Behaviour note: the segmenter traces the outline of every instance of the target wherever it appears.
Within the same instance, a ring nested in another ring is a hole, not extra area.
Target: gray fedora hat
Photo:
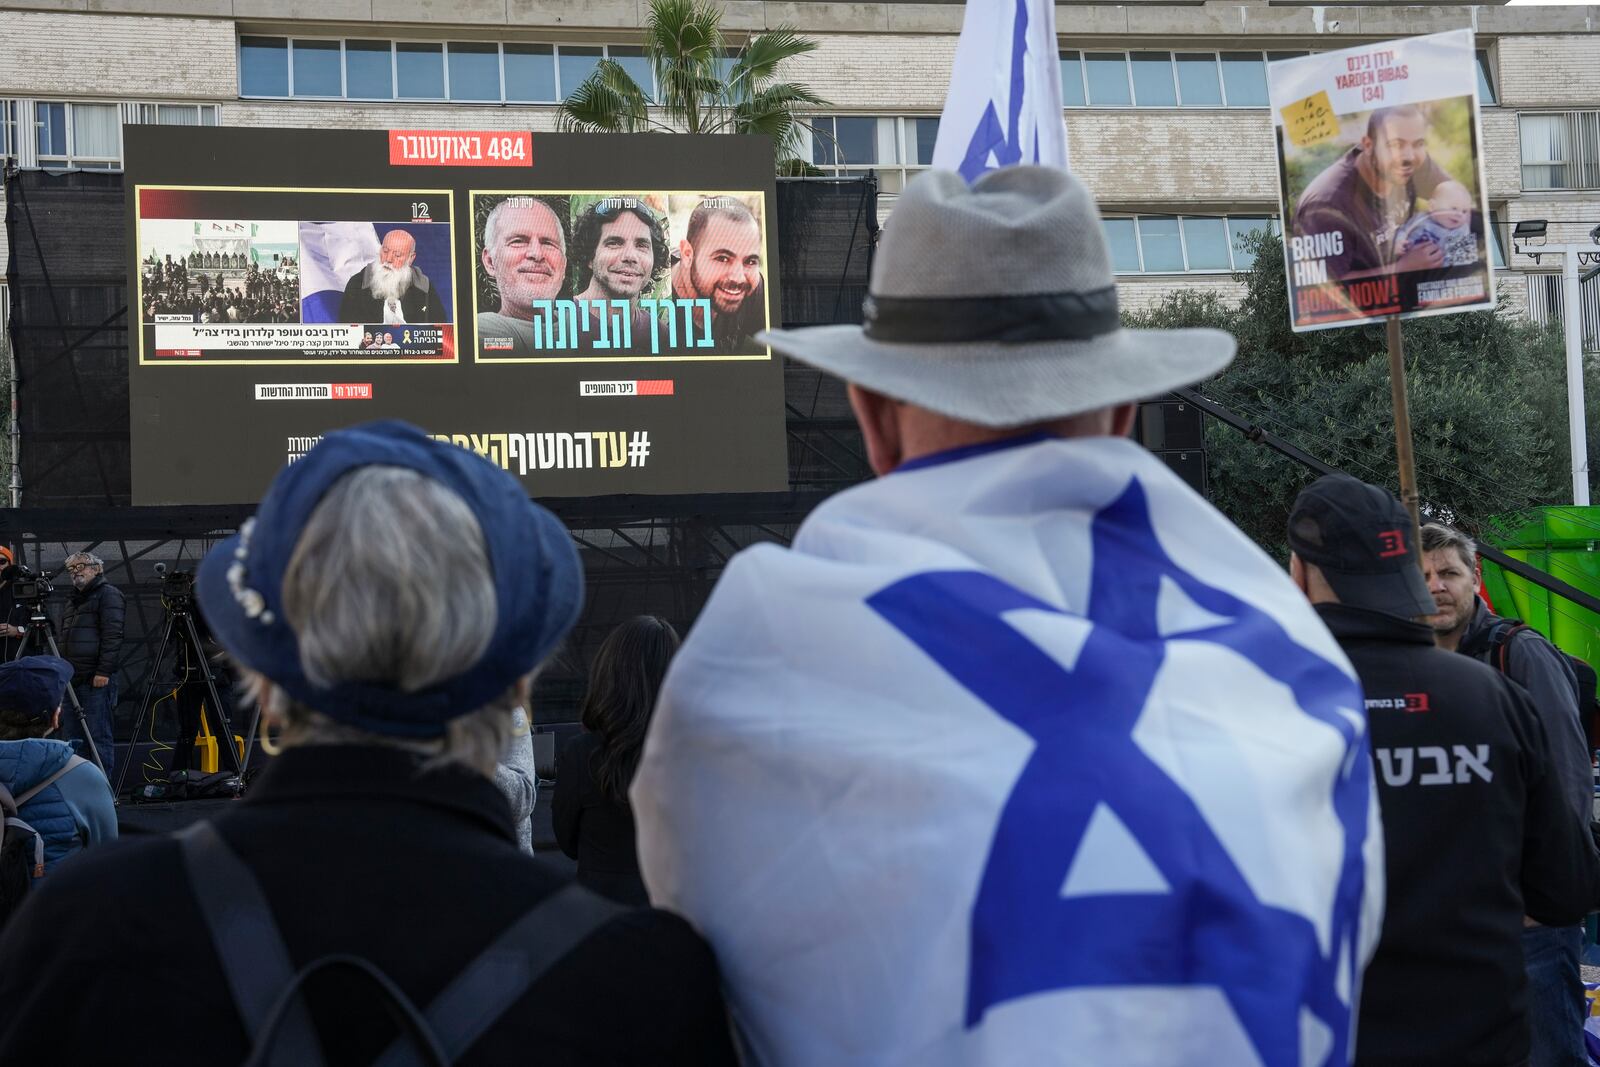
[[[1120,327],[1114,278],[1097,207],[1085,187],[1066,170],[1017,165],[988,173],[971,186],[952,171],[929,171],[909,184],[886,227],[872,270],[863,324],[763,331],[757,339],[782,353],[867,388],[947,416],[990,427],[1020,426],[1156,396],[1223,370],[1235,354],[1234,338],[1216,329],[1131,330]]]

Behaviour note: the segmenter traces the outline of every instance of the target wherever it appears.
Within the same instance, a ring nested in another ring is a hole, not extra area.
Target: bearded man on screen
[[[340,305],[340,321],[391,324],[432,323],[441,319],[436,293],[426,275],[415,266],[416,246],[414,237],[403,229],[392,229],[382,239],[379,257],[348,280]]]
[[[679,259],[672,276],[673,296],[681,300],[707,299],[710,304],[710,323],[702,311],[695,312],[695,334],[702,337],[709,327],[716,354],[749,354],[759,349],[753,334],[766,327],[764,280],[761,272],[762,238],[760,226],[747,206],[732,197],[705,198],[691,213],[683,239],[679,242]]]

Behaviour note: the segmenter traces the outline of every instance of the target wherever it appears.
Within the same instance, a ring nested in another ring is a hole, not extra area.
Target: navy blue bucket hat
[[[41,720],[48,718],[61,706],[66,689],[74,673],[70,664],[62,658],[46,655],[23,657],[0,665],[0,709]]]
[[[329,433],[310,453],[277,475],[252,520],[206,555],[197,574],[197,596],[214,635],[240,662],[276,683],[297,701],[329,717],[373,733],[420,738],[441,736],[450,720],[484,707],[545,659],[574,624],[583,600],[582,572],[572,540],[559,519],[529,499],[514,477],[471,451],[433,439],[407,423],[390,420]],[[282,583],[290,558],[311,514],[333,484],[350,471],[375,464],[413,469],[461,496],[482,529],[497,595],[497,621],[491,642],[477,662],[463,672],[421,690],[406,692],[385,683],[349,681],[326,687],[314,684],[304,673],[296,635],[283,616]]]

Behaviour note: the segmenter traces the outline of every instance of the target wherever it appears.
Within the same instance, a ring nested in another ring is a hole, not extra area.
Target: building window
[[[1249,270],[1253,262],[1244,242],[1251,234],[1264,230],[1277,234],[1277,219],[1263,215],[1195,216],[1162,215],[1108,216],[1102,224],[1116,274],[1215,273]]]
[[[594,46],[561,46],[558,50],[558,61],[559,91],[563,100],[568,96],[592,74],[603,57],[603,48]]]
[[[1268,103],[1265,63],[1261,54],[1246,52],[1225,52],[1220,55],[1226,105],[1233,107],[1265,107]]]
[[[1085,53],[1085,73],[1090,106],[1127,106],[1133,104],[1133,98],[1126,53]]]
[[[446,100],[465,103],[556,103],[571,94],[606,57],[620,64],[652,100],[656,96],[652,68],[641,46],[518,44],[269,37],[244,35],[239,38],[240,95],[244,97],[302,98],[366,100]]]
[[[1082,58],[1078,51],[1062,51],[1059,56],[1062,82],[1062,97],[1065,108],[1086,106],[1086,94]]]
[[[556,87],[554,48],[550,45],[534,45],[506,44],[503,48],[506,100],[522,102],[556,102],[559,98]]]
[[[653,69],[644,49],[640,47],[614,46],[607,46],[608,58],[620,65],[646,94],[647,100],[655,101]]]
[[[1522,185],[1525,190],[1600,189],[1600,111],[1569,111],[1552,114],[1521,114],[1520,119],[1522,166]]]
[[[1182,99],[1188,106],[1219,107],[1224,104],[1218,60],[1215,53],[1176,53],[1175,58],[1179,89]]]
[[[121,107],[122,124],[213,126],[217,124],[217,105],[134,103],[123,103]]]
[[[896,195],[917,172],[930,166],[939,124],[938,117],[850,116],[820,116],[809,119],[809,129],[803,133],[803,140],[810,140],[809,159],[827,174],[862,175],[874,170],[879,177],[881,193]]]
[[[16,135],[16,102],[8,100],[0,100],[0,159],[15,158],[19,153]]]
[[[39,100],[0,100],[0,157],[13,157],[22,167],[49,169],[121,170],[122,164],[122,126],[126,124],[210,126],[218,125],[218,105],[127,102],[82,102]]]
[[[1186,271],[1185,257],[1178,216],[1141,216],[1136,221],[1144,272],[1169,273]]]
[[[1528,273],[1526,277],[1528,285],[1528,313],[1531,320],[1549,329],[1559,332],[1565,329],[1565,289],[1563,275],[1556,273]],[[1600,277],[1579,285],[1581,311],[1580,330],[1583,349],[1588,351],[1600,344]]]
[[[296,39],[293,44],[292,57],[292,82],[294,96],[339,98],[344,96],[341,43],[337,41]]]
[[[240,40],[240,62],[241,96],[285,97],[289,95],[289,59],[287,38],[277,37],[242,36]]]
[[[397,96],[403,99],[446,100],[443,49],[442,44],[410,42],[397,42],[395,54]]]
[[[1495,91],[1489,54],[1487,50],[1476,51],[1479,101],[1483,105],[1496,105],[1498,101]]]
[[[500,101],[502,97],[499,50],[497,45],[481,43],[452,43],[448,45],[449,93],[451,99],[466,101]]]
[[[394,98],[394,60],[391,42],[374,40],[346,40],[344,44],[344,91],[349,97],[361,99],[387,100]]]
[[[1308,54],[1304,52],[1093,52],[1063,51],[1059,54],[1064,107],[1220,107],[1239,108],[1268,106],[1265,63]]]
[[[82,169],[115,170],[121,167],[121,123],[117,105],[108,103],[39,102],[35,102],[36,160],[45,169]]]
[[[1170,107],[1178,105],[1178,97],[1174,77],[1172,54],[1163,52],[1134,52],[1129,55],[1135,96],[1142,106]]]

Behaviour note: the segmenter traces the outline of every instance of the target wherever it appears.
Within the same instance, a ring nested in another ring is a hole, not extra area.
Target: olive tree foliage
[[[1537,505],[1571,503],[1564,354],[1561,337],[1502,304],[1497,310],[1406,320],[1403,331],[1418,486],[1423,512],[1485,534],[1489,517]],[[1201,386],[1206,396],[1336,468],[1398,492],[1398,480],[1385,325],[1381,324],[1297,334],[1291,331],[1281,241],[1263,234],[1255,236],[1253,268],[1238,276],[1247,290],[1235,308],[1210,293],[1176,292],[1150,311],[1124,314],[1127,326],[1168,328],[1210,326],[1237,337],[1240,352],[1229,368]],[[1314,473],[1216,420],[1207,420],[1208,475],[1211,501],[1262,546],[1282,558],[1287,514],[1296,495]],[[1589,366],[1585,385],[1592,456],[1596,432],[1597,373]]]

